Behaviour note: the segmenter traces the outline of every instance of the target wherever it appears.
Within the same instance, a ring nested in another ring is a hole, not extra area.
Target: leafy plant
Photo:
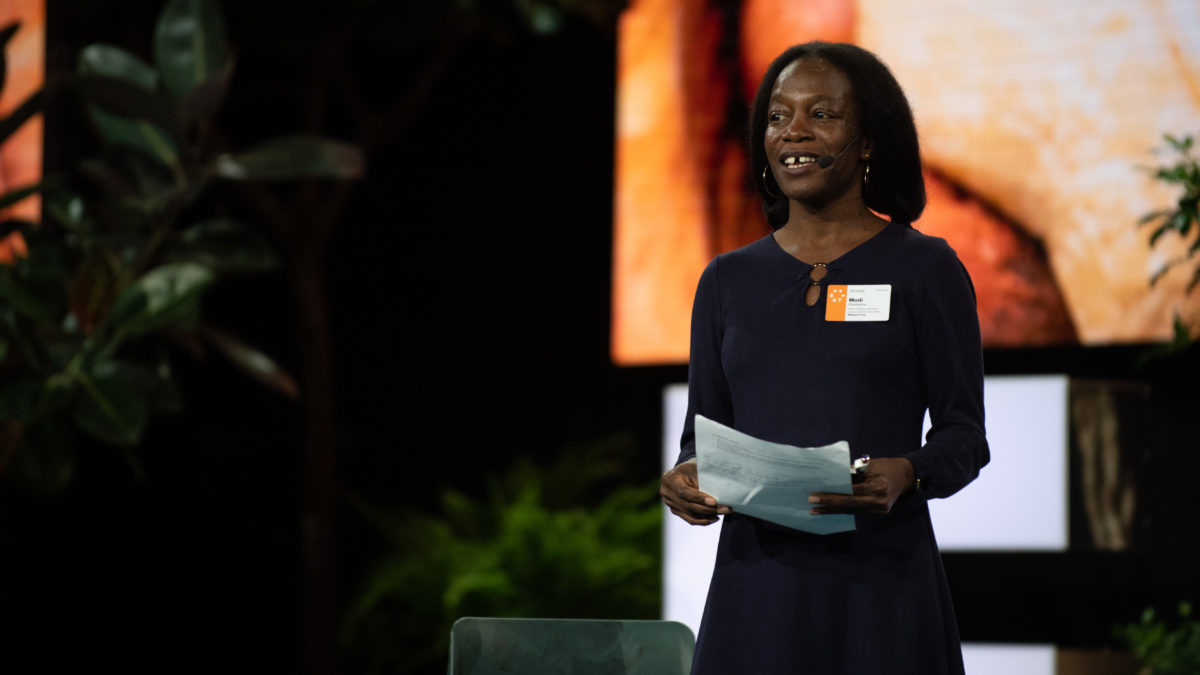
[[[1139,221],[1139,225],[1155,224],[1148,243],[1152,247],[1168,232],[1176,232],[1186,243],[1190,234],[1192,239],[1185,255],[1170,260],[1154,273],[1150,280],[1152,285],[1162,278],[1171,268],[1192,258],[1200,248],[1200,162],[1194,153],[1195,139],[1189,135],[1178,138],[1168,134],[1164,138],[1168,146],[1178,157],[1174,164],[1157,167],[1154,174],[1156,179],[1169,185],[1178,187],[1182,193],[1173,207],[1146,213]],[[1200,281],[1200,265],[1197,266],[1187,287],[1189,294]]]
[[[449,628],[461,616],[609,618],[657,618],[661,604],[661,505],[656,498],[658,484],[617,486],[594,505],[555,503],[555,485],[585,489],[605,472],[575,454],[571,461],[538,470],[530,462],[521,462],[502,480],[492,481],[487,499],[474,499],[456,490],[443,490],[437,515],[412,511],[392,515],[355,500],[355,505],[390,542],[390,552],[381,559],[350,608],[343,623],[342,643],[359,659],[361,672],[432,672],[447,657]]]
[[[1178,606],[1179,624],[1173,627],[1157,617],[1153,608],[1146,608],[1139,622],[1118,626],[1115,635],[1132,649],[1141,666],[1140,675],[1193,675],[1200,672],[1200,621],[1192,617],[1192,605],[1184,601]]]
[[[140,442],[150,415],[180,407],[171,367],[172,346],[210,345],[257,380],[291,397],[297,394],[296,382],[267,355],[203,321],[201,300],[222,277],[267,271],[279,263],[273,244],[254,227],[208,210],[202,199],[215,182],[283,181],[303,178],[352,179],[362,175],[362,153],[349,144],[310,135],[273,139],[235,153],[223,148],[214,124],[235,66],[219,6],[214,0],[169,0],[159,15],[153,37],[153,66],[115,45],[93,44],[81,51],[72,88],[81,100],[102,148],[100,156],[82,159],[66,173],[0,197],[0,208],[37,192],[43,195],[44,223],[5,221],[0,236],[19,231],[28,253],[0,267],[0,469],[43,493],[63,488],[71,479],[74,448],[84,438],[123,450],[137,471],[132,449]],[[14,125],[0,120],[0,130],[10,133]]]

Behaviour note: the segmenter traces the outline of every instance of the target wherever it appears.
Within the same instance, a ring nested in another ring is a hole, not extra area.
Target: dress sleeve
[[[733,427],[733,413],[728,383],[722,366],[721,355],[724,327],[720,280],[720,255],[706,267],[700,278],[692,309],[688,380],[688,406],[681,439],[681,450],[676,463],[681,463],[695,456],[695,442],[694,421],[696,413]]]
[[[906,455],[921,483],[921,490],[927,497],[948,497],[973,480],[990,457],[984,426],[982,349],[974,289],[968,273],[948,244],[940,240],[923,270],[927,276],[914,312],[923,391],[931,422],[924,447]]]

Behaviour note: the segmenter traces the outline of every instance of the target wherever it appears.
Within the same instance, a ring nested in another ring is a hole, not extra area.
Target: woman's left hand
[[[881,458],[871,458],[868,464],[865,479],[861,482],[853,485],[853,491],[851,495],[833,493],[815,493],[809,497],[809,502],[815,506],[810,511],[813,515],[842,513],[883,515],[888,513],[900,496],[913,489],[916,481],[911,463],[905,458]]]

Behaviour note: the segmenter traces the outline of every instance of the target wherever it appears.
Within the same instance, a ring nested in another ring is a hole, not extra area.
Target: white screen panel
[[[1068,378],[1061,375],[1042,376],[994,376],[985,379],[985,407],[987,435],[992,459],[975,481],[949,499],[934,499],[929,502],[936,537],[942,551],[1066,551],[1068,538],[1067,465],[1068,430],[1067,415]]]
[[[985,379],[986,423],[992,458],[977,480],[949,499],[929,502],[936,534],[942,551],[1062,551],[1067,546],[1067,377],[1056,375],[991,377]],[[664,619],[679,621],[698,631],[719,535],[719,526],[692,527],[664,509]],[[686,406],[686,385],[674,385],[665,389],[662,464],[665,470],[675,463]]]
[[[1056,671],[1055,647],[1051,645],[1025,644],[1005,644],[963,643],[962,650],[966,675],[1055,675]]]

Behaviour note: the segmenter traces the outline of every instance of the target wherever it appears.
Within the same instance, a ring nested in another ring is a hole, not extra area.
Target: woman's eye
[[[777,112],[771,112],[768,116],[768,121],[773,122],[780,121],[782,118],[782,114]]]
[[[813,112],[813,117],[817,119],[828,119],[832,117],[827,111],[822,110],[818,110]]]

